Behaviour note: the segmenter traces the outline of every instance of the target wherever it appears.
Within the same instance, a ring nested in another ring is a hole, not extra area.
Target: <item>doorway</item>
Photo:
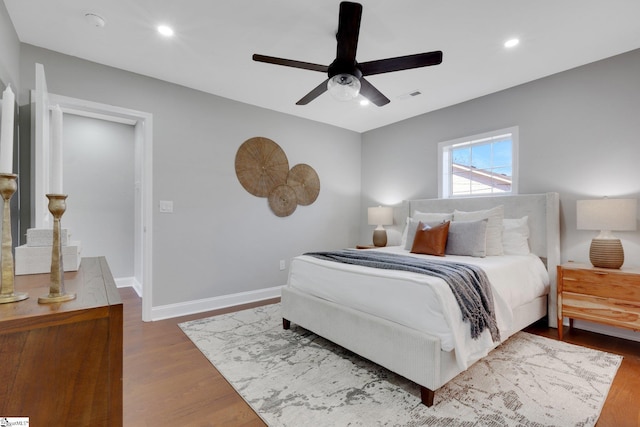
[[[58,104],[63,112],[63,128],[65,117],[75,116],[131,126],[133,137],[133,235],[133,261],[131,285],[142,298],[142,321],[152,321],[152,216],[153,210],[152,187],[152,114],[53,94],[47,94],[47,98],[40,106],[36,105],[36,122],[34,164],[32,164],[33,194],[34,200],[32,216],[32,224],[37,228],[47,228],[46,219],[50,216],[45,201],[49,186],[48,149],[48,138],[43,136],[49,131],[49,108]],[[69,198],[69,211],[73,208],[73,199]],[[63,216],[62,227],[66,225]],[[33,96],[37,103],[38,95]],[[117,171],[117,164],[112,167]],[[75,233],[70,227],[69,232]]]
[[[105,256],[117,286],[136,286],[134,270],[135,225],[134,154],[134,127],[130,125],[72,114],[63,114],[63,192],[69,195],[67,202],[68,208],[63,217],[65,228],[69,231],[71,241],[80,241],[82,257]]]

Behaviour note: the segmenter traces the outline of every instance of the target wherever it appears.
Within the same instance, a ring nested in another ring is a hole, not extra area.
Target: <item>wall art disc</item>
[[[318,197],[320,189],[320,183],[318,175],[312,167],[306,164],[297,164],[289,171],[286,184],[293,188],[296,194],[298,204],[305,206],[312,204]]]
[[[296,210],[297,204],[296,194],[293,188],[288,185],[284,184],[276,187],[272,190],[268,197],[269,205],[274,214],[279,217],[285,217],[291,215]]]
[[[260,137],[255,137],[247,140],[240,146],[236,154],[235,163],[236,174],[241,184],[250,194],[260,197],[268,197],[272,190],[278,186],[286,183],[289,170],[288,160],[285,153],[278,144],[268,138]]]

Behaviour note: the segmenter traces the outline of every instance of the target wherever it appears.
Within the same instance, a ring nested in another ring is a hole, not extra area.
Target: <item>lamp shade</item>
[[[587,200],[577,200],[577,229],[582,230],[623,231],[631,231],[636,230],[637,218],[637,199],[605,199]]]
[[[393,225],[393,209],[390,207],[385,207],[380,206],[376,207],[368,207],[368,225]]]

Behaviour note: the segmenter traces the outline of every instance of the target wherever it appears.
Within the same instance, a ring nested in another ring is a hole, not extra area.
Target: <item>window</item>
[[[439,197],[443,198],[505,194],[517,194],[517,163],[518,127],[508,128],[440,143],[438,147],[439,157]]]

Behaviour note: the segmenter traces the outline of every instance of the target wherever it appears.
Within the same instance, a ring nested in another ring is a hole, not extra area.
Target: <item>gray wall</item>
[[[155,206],[153,230],[153,303],[155,307],[261,289],[285,284],[287,272],[279,270],[279,259],[287,260],[305,250],[345,247],[356,243],[359,231],[360,205],[360,134],[259,108],[28,45],[21,44],[21,102],[27,102],[28,90],[34,87],[35,62],[44,64],[50,93],[128,108],[153,114],[153,197]],[[320,194],[315,204],[299,207],[290,217],[278,218],[270,211],[266,199],[252,196],[243,189],[235,176],[234,161],[237,149],[245,140],[256,135],[274,139],[284,150],[291,164],[308,163],[318,172],[321,184]],[[158,200],[174,200],[174,214],[162,214],[158,211]]]
[[[14,89],[20,87],[19,68],[20,45],[19,40],[9,16],[3,1],[0,4],[0,79],[5,85],[11,83]]]
[[[362,157],[362,187],[361,240],[370,239],[372,227],[366,226],[364,207],[380,204],[395,204],[406,198],[437,198],[437,146],[439,142],[511,126],[519,126],[519,193],[559,192],[561,204],[561,240],[563,260],[588,261],[588,247],[596,232],[576,231],[575,200],[606,196],[639,198],[640,189],[640,49],[467,102],[417,117],[363,134]],[[640,231],[615,233],[622,240],[628,265],[640,265]],[[398,232],[389,234],[397,238]]]
[[[71,234],[71,239],[80,241],[82,257],[105,256],[114,278],[129,278],[134,276],[134,226],[135,222],[134,127],[130,125],[69,114],[63,114],[63,187],[65,194],[73,195],[67,201],[67,210],[62,219],[62,224]]]

